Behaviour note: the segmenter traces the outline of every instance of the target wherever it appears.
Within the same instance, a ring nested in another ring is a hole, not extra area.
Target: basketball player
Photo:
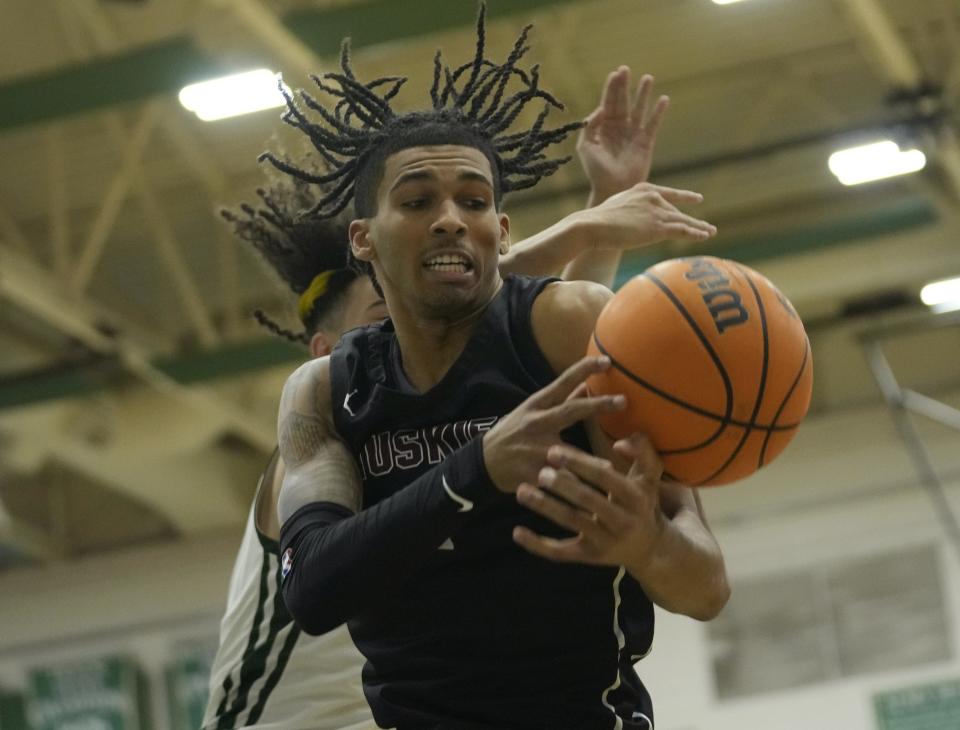
[[[359,217],[350,224],[352,255],[372,273],[392,316],[383,323],[347,332],[331,356],[304,364],[288,381],[282,396],[278,434],[285,470],[279,498],[284,599],[301,628],[320,635],[347,621],[354,641],[367,658],[363,674],[364,691],[378,726],[399,728],[651,728],[652,708],[631,664],[652,641],[652,603],[704,620],[716,614],[729,595],[721,553],[705,524],[692,491],[660,481],[655,458],[633,439],[612,446],[590,420],[598,412],[625,407],[622,396],[588,397],[580,383],[610,363],[582,356],[596,317],[611,294],[601,286],[499,275],[498,258],[509,247],[509,219],[500,212],[501,193],[532,185],[563,162],[548,159],[543,151],[579,125],[546,129],[544,111],[527,131],[505,133],[529,101],[557,102],[539,87],[539,74],[516,67],[526,49],[526,30],[503,65],[483,58],[483,13],[474,61],[452,69],[436,60],[431,109],[397,116],[388,104],[401,82],[387,78],[363,84],[354,77],[345,51],[340,74],[325,74],[319,85],[341,100],[332,110],[307,100],[324,118],[314,124],[290,101],[287,121],[303,131],[334,170],[314,177],[277,158],[267,158],[293,176],[335,186],[312,211],[321,217],[334,215],[352,202]],[[533,553],[580,563],[560,566]],[[506,95],[509,81],[518,81],[522,90]]]
[[[227,610],[221,625],[220,645],[211,674],[211,690],[203,728],[351,728],[374,727],[360,687],[361,658],[343,626],[319,637],[304,636],[294,624],[278,594],[279,559],[276,499],[284,470],[282,461],[275,455],[261,479],[231,580]],[[668,102],[664,96],[648,111],[652,78],[644,75],[633,98],[629,92],[629,69],[622,67],[609,75],[600,106],[591,116],[578,145],[579,156],[591,182],[591,205],[600,203],[624,188],[629,190],[595,210],[575,213],[543,232],[514,246],[500,261],[500,272],[552,273],[573,259],[566,272],[570,275],[590,275],[611,282],[623,246],[647,245],[667,236],[703,240],[713,231],[701,221],[689,217],[687,230],[669,230],[653,225],[658,207],[652,186],[631,187],[648,176],[657,129]],[[347,267],[347,224],[341,220],[297,219],[297,213],[316,204],[316,187],[295,179],[290,183],[277,182],[260,194],[267,208],[258,212],[248,206],[222,213],[240,238],[253,244],[292,290],[300,296],[299,314],[305,329],[302,333],[289,332],[262,318],[276,333],[308,345],[313,357],[327,356],[343,332],[385,318],[385,305],[368,278]],[[661,193],[695,203],[699,196],[663,188]]]

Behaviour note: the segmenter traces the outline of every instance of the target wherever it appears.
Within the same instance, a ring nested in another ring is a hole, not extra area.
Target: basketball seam
[[[809,341],[806,339],[805,344],[804,354],[797,374],[787,393],[778,408],[774,416],[773,423],[775,424],[790,398],[791,398],[805,370],[810,350]],[[764,440],[760,455],[760,466],[763,466],[766,452],[772,432],[767,430]]]
[[[725,412],[722,420],[726,421],[730,419],[733,399],[733,389],[728,374],[723,365],[722,361],[713,349],[708,340],[692,316],[669,288],[656,276],[644,271],[645,276],[653,282],[673,304],[693,330],[717,368],[724,385],[726,398]]]
[[[609,353],[600,342],[598,336],[594,332],[594,343],[600,352],[610,358],[612,366],[637,383],[655,394],[673,403],[710,419],[720,421],[717,431],[704,442],[682,449],[662,450],[658,453],[672,455],[696,450],[716,440],[729,423],[710,413],[690,404],[678,399],[648,383],[628,370]]]
[[[743,428],[750,427],[754,430],[779,432],[792,430],[798,427],[799,423],[777,425],[759,424],[752,424],[734,419],[726,419],[718,415],[700,408],[659,389],[633,373],[621,363],[604,347],[595,332],[594,342],[600,352],[611,359],[611,366],[618,370],[627,377],[656,395],[673,403],[678,406],[711,420],[720,422],[722,428],[731,425]],[[682,449],[661,451],[662,454],[680,453],[697,447],[686,447]]]
[[[761,407],[765,391],[769,362],[769,337],[765,309],[762,298],[751,277],[739,266],[734,264],[733,268],[744,278],[754,295],[759,313],[763,346],[763,356],[760,381],[750,423],[754,423]],[[700,482],[700,485],[717,478],[725,471],[736,458],[746,443],[753,430],[750,426],[746,426],[739,442],[719,469]]]

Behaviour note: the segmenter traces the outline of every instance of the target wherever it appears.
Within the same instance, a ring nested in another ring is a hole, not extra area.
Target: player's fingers
[[[565,468],[584,481],[606,492],[616,502],[629,510],[638,509],[642,494],[632,480],[618,471],[610,461],[569,446],[553,446],[548,451],[548,463],[556,469]]]
[[[666,96],[660,96],[653,109],[645,125],[645,130],[648,136],[651,140],[655,138],[663,119],[670,104],[670,99]]]
[[[713,224],[677,211],[664,213],[659,219],[660,223],[665,226],[684,226],[691,229],[700,231],[710,236],[715,235],[717,230]]]
[[[586,380],[590,375],[604,371],[610,367],[610,359],[605,356],[596,357],[588,356],[581,359],[569,367],[552,382],[528,398],[527,403],[542,408],[548,408],[564,402],[578,386]]]
[[[626,118],[628,111],[629,79],[630,75],[629,68],[625,66],[621,66],[609,74],[604,88],[601,106],[604,110],[605,116],[609,118],[620,119]]]
[[[599,526],[612,535],[622,534],[630,528],[629,517],[621,506],[608,498],[607,494],[584,483],[574,474],[566,469],[555,469],[547,465],[539,472],[538,479],[542,487],[564,499],[574,507],[593,516]]]
[[[691,228],[700,230],[711,235],[715,234],[717,230],[716,226],[708,222],[689,215],[680,211],[671,211],[663,214],[661,220],[664,224],[681,224]]]
[[[683,240],[699,242],[705,241],[711,238],[714,234],[707,231],[689,226],[683,223],[665,223],[660,230],[660,240]]]
[[[580,383],[570,394],[565,400],[570,400],[578,398],[587,397],[589,394],[589,389],[587,383]]]
[[[604,112],[603,107],[598,107],[584,120],[585,124],[580,133],[580,141],[596,142],[598,130],[602,124],[604,117]]]
[[[657,452],[649,438],[644,434],[638,432],[616,442],[613,447],[617,453],[634,461],[627,476],[642,476],[647,484],[660,484],[663,472],[663,464]]]
[[[703,195],[697,192],[683,189],[679,189],[663,186],[653,186],[665,201],[673,205],[694,205],[703,202]]]
[[[544,412],[543,425],[553,431],[561,431],[585,419],[604,413],[619,411],[623,410],[627,404],[626,397],[620,393],[611,395],[589,396],[573,399],[569,399],[560,404],[555,406]]]
[[[514,528],[512,535],[514,542],[529,552],[542,558],[557,562],[590,562],[588,556],[576,538],[560,540],[541,536],[524,527],[519,526]]]
[[[543,490],[525,483],[519,487],[516,494],[517,501],[524,506],[546,518],[555,524],[583,536],[585,540],[592,541],[597,539],[600,533],[610,534],[594,519],[592,514],[562,501]]]
[[[652,75],[644,74],[639,81],[631,113],[631,124],[634,129],[646,128],[647,107],[652,90],[654,80]]]

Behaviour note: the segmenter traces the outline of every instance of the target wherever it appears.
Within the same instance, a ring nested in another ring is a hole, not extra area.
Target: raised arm
[[[677,206],[695,204],[703,199],[699,193],[645,183],[640,183],[607,199],[597,206],[572,213],[546,229],[512,246],[509,252],[501,257],[499,266],[501,275],[516,273],[538,276],[553,275],[565,268],[564,279],[594,281],[610,288],[622,251],[653,244],[665,240],[705,241],[716,233],[715,226],[680,211]],[[571,261],[579,262],[576,266]]]
[[[661,95],[648,115],[648,107],[653,85],[653,76],[643,74],[632,100],[630,92],[630,68],[621,66],[608,75],[599,106],[589,115],[577,141],[577,154],[592,187],[586,206],[593,207],[619,192],[648,180],[658,128],[669,105],[669,98]],[[609,249],[582,254],[574,259],[564,272],[564,278],[589,280],[611,287],[622,256],[622,250]]]
[[[553,275],[562,270],[564,279],[592,281],[611,288],[623,251],[669,240],[705,241],[716,233],[715,226],[680,211],[678,207],[702,202],[701,194],[647,183],[657,131],[668,104],[668,97],[661,97],[650,111],[648,107],[653,81],[651,76],[643,76],[632,102],[629,93],[629,69],[623,66],[608,76],[600,105],[588,118],[577,144],[578,156],[591,184],[591,192],[585,209],[569,215],[543,231],[514,245],[500,260],[501,274]]]

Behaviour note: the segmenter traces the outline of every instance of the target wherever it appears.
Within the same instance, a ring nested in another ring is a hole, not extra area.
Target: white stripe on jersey
[[[265,550],[255,529],[255,505],[251,509],[231,579],[227,606],[220,628],[220,644],[211,670],[210,693],[202,728],[206,730],[247,727],[262,730],[374,730],[375,726],[362,693],[360,679],[363,659],[354,646],[345,626],[319,637],[307,636],[290,622],[271,635],[271,622],[275,617],[275,601],[283,598],[278,596],[279,556],[272,550]],[[250,641],[256,625],[256,639]]]
[[[620,584],[625,574],[625,569],[620,567],[614,579],[612,587],[614,598],[613,623],[614,634],[617,640],[618,658],[625,645],[625,638],[619,622],[619,611],[621,603]],[[609,694],[620,686],[621,681],[620,676],[619,662],[618,660],[615,681],[602,693],[601,700],[602,704],[612,712],[615,719],[614,730],[622,730],[623,722],[613,706],[608,701]]]

